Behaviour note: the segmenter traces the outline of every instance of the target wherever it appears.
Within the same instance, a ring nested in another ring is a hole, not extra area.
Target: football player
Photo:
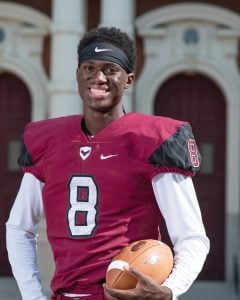
[[[82,299],[86,300],[115,299],[158,299],[162,300],[175,299],[189,289],[201,270],[209,249],[209,241],[206,235],[197,199],[191,177],[199,170],[201,159],[190,125],[186,122],[164,117],[133,113],[125,113],[122,100],[124,91],[133,85],[135,77],[136,48],[134,43],[127,34],[116,28],[101,27],[87,32],[80,42],[78,48],[78,64],[76,75],[80,97],[83,101],[84,115],[75,115],[44,120],[27,124],[24,131],[22,152],[19,161],[24,173],[21,185],[7,223],[7,246],[13,273],[18,283],[23,300],[43,300],[47,299],[42,290],[36,258],[36,227],[43,214],[46,218],[48,239],[51,245],[55,262],[55,270],[51,283],[53,294],[51,299]],[[174,251],[174,268],[162,286],[134,269],[127,270],[139,280],[136,289],[124,291],[112,289],[104,284],[106,271],[111,260],[123,247],[132,242],[144,239],[161,239],[161,229],[162,217],[165,220]]]

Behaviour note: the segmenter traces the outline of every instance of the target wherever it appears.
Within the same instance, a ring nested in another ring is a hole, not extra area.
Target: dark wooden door
[[[20,150],[20,137],[25,124],[30,120],[31,102],[30,94],[25,84],[18,78],[12,74],[5,72],[0,74],[0,180],[1,184],[0,193],[0,246],[0,276],[11,276],[11,271],[7,255],[5,237],[5,224],[8,218],[11,207],[17,192],[22,175],[16,161]]]
[[[198,145],[203,158],[201,170],[193,179],[200,205],[207,234],[211,242],[211,250],[203,270],[198,279],[211,280],[224,280],[224,275],[225,255],[224,251],[225,245],[225,168],[226,150],[225,146],[226,140],[226,105],[224,97],[220,89],[214,82],[207,78],[198,74],[190,76],[184,74],[180,74],[171,78],[160,87],[155,99],[154,113],[157,115],[169,116],[178,119],[190,122]]]

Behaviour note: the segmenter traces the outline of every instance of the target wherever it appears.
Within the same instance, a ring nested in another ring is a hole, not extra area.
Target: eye
[[[95,69],[92,65],[88,64],[83,64],[82,66],[82,70],[86,73],[90,73],[94,72]]]
[[[113,75],[119,72],[119,69],[117,67],[113,66],[109,66],[105,68],[104,73],[106,76]]]

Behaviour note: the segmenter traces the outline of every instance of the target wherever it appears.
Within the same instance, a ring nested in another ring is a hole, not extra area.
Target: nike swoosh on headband
[[[96,47],[95,50],[95,52],[99,52],[110,51],[114,51],[111,49],[103,49]]]

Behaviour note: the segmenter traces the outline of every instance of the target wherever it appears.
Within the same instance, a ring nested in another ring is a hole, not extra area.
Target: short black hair
[[[108,42],[124,51],[128,58],[130,64],[131,72],[135,72],[136,62],[136,47],[135,43],[126,33],[115,27],[101,27],[93,29],[86,33],[80,41],[78,45],[77,54],[78,52],[78,58],[81,51],[85,46],[94,42]]]

